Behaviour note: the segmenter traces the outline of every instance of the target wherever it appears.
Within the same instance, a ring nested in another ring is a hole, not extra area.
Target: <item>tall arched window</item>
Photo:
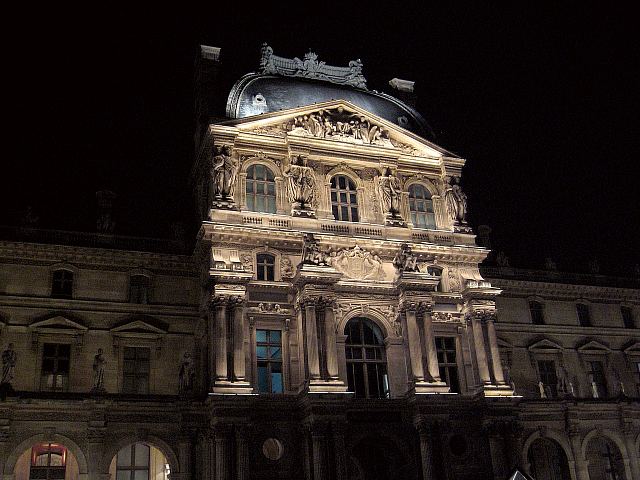
[[[382,331],[369,319],[357,317],[349,321],[345,328],[346,341],[345,345],[346,353],[347,372],[349,391],[354,392],[356,397],[367,398],[389,398],[389,390],[385,350]]]
[[[255,212],[276,213],[276,205],[275,182],[273,172],[267,167],[260,164],[250,166],[247,170],[246,185],[246,204],[248,209]]]
[[[345,221],[358,222],[359,220],[357,201],[357,191],[354,182],[348,177],[344,175],[337,175],[331,178],[331,195],[332,211],[333,215],[336,220]]]
[[[275,256],[268,254],[258,254],[256,258],[257,262],[256,263],[257,280],[275,281]]]
[[[431,194],[422,184],[414,184],[409,187],[409,207],[411,215],[411,220],[415,228],[435,228],[435,218]]]

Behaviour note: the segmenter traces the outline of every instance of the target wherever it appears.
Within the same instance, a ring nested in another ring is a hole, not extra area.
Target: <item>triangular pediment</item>
[[[547,352],[551,352],[551,351],[555,352],[563,350],[562,346],[548,339],[542,339],[537,341],[529,346],[528,349],[530,351],[542,352],[546,351]]]
[[[623,350],[624,353],[628,355],[640,355],[640,342],[634,342]]]
[[[47,318],[34,321],[29,326],[30,329],[41,331],[54,331],[62,333],[66,332],[71,333],[81,333],[87,331],[87,327],[62,315],[56,315]]]
[[[434,158],[439,157],[457,158],[456,155],[385,119],[349,102],[342,100],[335,100],[307,106],[238,119],[217,124],[226,134],[230,133],[225,127],[233,127],[242,132],[270,135],[278,137],[297,137],[306,138],[312,141],[326,141],[399,150],[404,154]],[[216,124],[211,127],[216,130]]]
[[[111,333],[122,334],[137,334],[146,335],[144,334],[158,335],[167,334],[167,329],[158,321],[150,317],[136,317],[124,321],[111,329]]]
[[[582,353],[598,353],[603,354],[610,353],[611,349],[605,345],[599,342],[593,340],[588,342],[577,348],[578,351]]]

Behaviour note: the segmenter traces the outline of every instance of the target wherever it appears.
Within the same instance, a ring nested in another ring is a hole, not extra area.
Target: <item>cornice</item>
[[[500,321],[500,314],[498,309],[498,320],[495,324],[497,332],[508,334],[509,333],[519,334],[526,333],[533,335],[569,335],[573,337],[586,337],[618,336],[627,339],[636,339],[640,342],[640,329],[636,330],[627,329],[622,327],[584,327],[576,325],[538,325]]]

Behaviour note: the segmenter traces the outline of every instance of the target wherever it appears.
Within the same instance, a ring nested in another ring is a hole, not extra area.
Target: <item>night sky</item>
[[[110,189],[116,192],[116,234],[170,237],[172,222],[185,223],[189,237],[196,236],[188,174],[193,158],[193,64],[200,44],[219,46],[230,83],[257,67],[261,42],[267,41],[279,56],[302,57],[310,48],[329,64],[345,66],[350,59],[361,58],[370,89],[390,92],[386,82],[394,77],[415,80],[419,109],[436,133],[436,143],[467,159],[462,184],[469,198],[471,224],[492,226],[492,248],[505,251],[514,266],[541,267],[545,256],[553,256],[561,270],[586,271],[589,260],[598,258],[602,272],[630,274],[640,259],[636,238],[640,232],[637,171],[640,150],[638,138],[638,40],[631,13],[606,9],[572,9],[482,6],[449,12],[424,7],[393,12],[375,6],[340,7],[327,3],[306,4],[308,10],[276,9],[265,3],[261,8],[233,12],[232,7],[204,10],[188,15],[125,11],[85,12],[19,12],[6,20],[16,28],[4,42],[5,144],[1,194],[0,225],[18,225],[25,208],[30,204],[39,217],[40,228],[95,231],[95,190]]]

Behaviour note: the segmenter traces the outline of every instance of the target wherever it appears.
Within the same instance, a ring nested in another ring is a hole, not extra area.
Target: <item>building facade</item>
[[[505,479],[517,466],[537,479],[640,479],[640,285],[638,280],[576,275],[482,266],[490,250],[479,245],[466,219],[466,196],[458,184],[465,160],[430,141],[428,124],[412,107],[395,97],[367,89],[359,60],[341,68],[327,65],[311,53],[289,60],[263,46],[259,71],[245,75],[229,89],[222,90],[219,49],[202,47],[196,71],[196,153],[191,178],[201,226],[190,254],[169,253],[158,244],[114,237],[102,217],[97,235],[39,232],[23,227],[20,239],[0,242],[0,337],[3,364],[0,409],[0,467],[6,479],[269,479]],[[394,79],[395,96],[410,99],[412,83]],[[214,109],[221,91],[229,93],[224,115]]]

